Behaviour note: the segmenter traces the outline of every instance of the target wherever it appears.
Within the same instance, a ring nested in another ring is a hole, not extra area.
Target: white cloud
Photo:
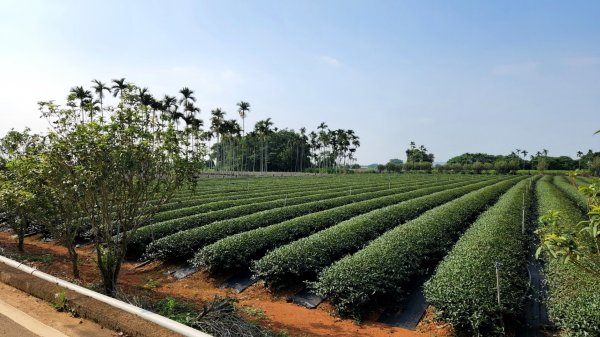
[[[536,72],[539,67],[538,63],[532,62],[527,62],[525,63],[518,63],[506,64],[495,66],[492,70],[492,74],[499,76],[524,75],[532,74]]]
[[[341,62],[337,59],[333,57],[324,55],[319,57],[320,61],[321,61],[329,65],[336,67],[341,66]]]
[[[600,57],[596,56],[581,56],[579,57],[571,57],[566,59],[566,64],[570,66],[580,67],[583,66],[587,66],[600,65]]]

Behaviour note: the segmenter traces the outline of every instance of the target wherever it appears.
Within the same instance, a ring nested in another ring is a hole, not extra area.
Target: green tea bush
[[[444,260],[438,266],[434,275],[425,285],[424,289],[428,303],[434,306],[439,317],[459,327],[464,327],[477,331],[483,327],[491,327],[500,323],[505,315],[516,316],[519,312],[528,286],[527,265],[527,233],[522,234],[523,206],[524,205],[526,222],[530,218],[533,189],[529,189],[529,178],[513,187],[492,207],[479,217],[475,223],[467,230]],[[496,274],[495,262],[501,263],[500,272],[500,286],[501,300],[499,305],[497,301]]]
[[[290,278],[310,279],[317,275],[321,270],[343,256],[357,251],[367,243],[387,231],[419,215],[425,211],[445,203],[481,187],[479,183],[445,190],[406,201],[390,206],[363,214],[312,235],[276,249],[257,261],[253,267],[254,274],[272,285],[278,285]]]
[[[256,229],[227,237],[205,247],[196,254],[194,260],[194,265],[206,267],[210,270],[225,269],[242,266],[248,266],[252,259],[262,256],[269,250],[311,234],[340,222],[373,210],[443,190],[445,188],[436,186],[413,191],[362,201],[307,215],[266,227]],[[491,182],[485,181],[478,184],[483,186]]]
[[[174,260],[192,257],[197,250],[207,245],[215,242],[230,235],[282,222],[300,216],[356,202],[408,191],[418,188],[426,187],[434,183],[427,184],[408,184],[400,188],[387,189],[375,192],[362,192],[371,188],[355,190],[352,195],[341,196],[337,193],[324,193],[315,201],[271,209],[231,219],[223,220],[211,223],[205,226],[194,228],[169,235],[152,242],[146,250],[146,256],[151,259]]]
[[[319,276],[318,281],[312,284],[318,294],[329,297],[340,314],[360,318],[373,302],[384,297],[395,298],[402,294],[404,285],[414,276],[423,272],[423,269],[441,259],[450,249],[456,240],[475,218],[512,186],[525,177],[520,177],[502,181],[490,186],[480,189],[426,212],[417,218],[387,232],[353,255],[343,258],[324,270]]]
[[[548,296],[547,303],[549,315],[552,322],[564,330],[566,336],[582,337],[587,336],[600,336],[600,284],[597,278],[583,272],[572,265],[563,263],[556,259],[547,259],[546,272],[548,287]],[[559,211],[559,220],[562,224],[574,226],[574,228],[578,228],[577,224],[585,218],[579,208],[563,193],[548,181],[539,181],[536,191],[538,198],[538,214],[545,214],[551,210]]]

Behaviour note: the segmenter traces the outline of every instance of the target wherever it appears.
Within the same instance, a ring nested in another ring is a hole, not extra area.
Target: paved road
[[[31,337],[36,337],[39,335],[34,334],[28,330],[22,327],[21,326],[5,316],[0,313],[0,336],[8,336]]]
[[[112,337],[117,335],[114,332],[103,328],[92,322],[73,317],[66,313],[58,312],[47,303],[0,282],[0,337],[77,337],[81,336],[98,337]]]

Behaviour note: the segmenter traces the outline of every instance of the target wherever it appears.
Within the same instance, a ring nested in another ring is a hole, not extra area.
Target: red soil
[[[276,332],[285,331],[291,336],[299,336],[382,337],[386,336],[413,337],[431,336],[442,337],[452,336],[453,332],[449,325],[434,322],[430,309],[419,325],[416,332],[399,328],[390,327],[369,319],[358,326],[351,320],[335,317],[333,307],[325,302],[316,309],[308,309],[288,302],[286,294],[269,292],[260,282],[252,286],[239,295],[228,289],[221,289],[216,286],[216,281],[204,272],[198,272],[182,280],[176,280],[165,273],[175,267],[155,262],[141,268],[134,269],[137,263],[125,262],[119,278],[119,286],[126,294],[134,294],[144,291],[156,298],[170,296],[187,299],[201,305],[211,300],[215,295],[235,297],[238,301],[238,306],[243,315]],[[34,237],[26,238],[25,249],[27,257],[38,257],[49,254],[53,256],[49,263],[33,262],[28,263],[43,271],[71,281],[71,264],[67,258],[67,253],[65,248],[54,243],[45,243]],[[86,246],[78,249],[80,256],[80,265],[81,280],[76,282],[87,285],[98,285],[100,278],[95,263],[95,253],[92,246]],[[4,232],[0,234],[0,246],[12,254],[16,254],[16,243],[9,233]],[[150,280],[157,281],[160,286],[150,289],[143,286]]]

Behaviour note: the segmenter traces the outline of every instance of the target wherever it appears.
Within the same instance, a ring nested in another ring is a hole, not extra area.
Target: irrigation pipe
[[[156,324],[164,328],[188,337],[212,337],[212,336],[152,312],[96,292],[63,280],[51,275],[47,274],[18,262],[0,255],[0,262],[46,281],[53,283],[82,295],[87,296],[116,308],[137,316],[141,318]]]

